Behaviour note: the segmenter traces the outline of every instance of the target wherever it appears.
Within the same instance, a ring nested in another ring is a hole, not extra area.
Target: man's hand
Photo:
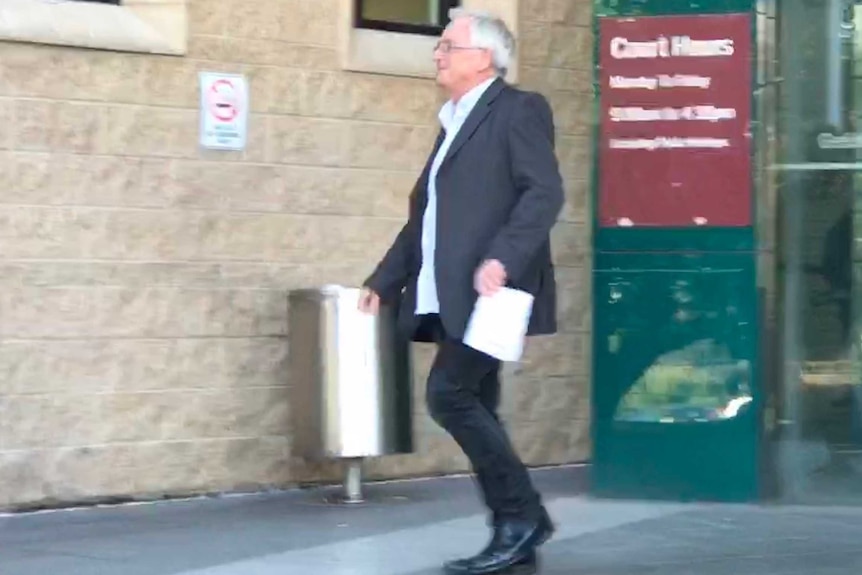
[[[488,296],[492,295],[505,285],[507,278],[506,271],[502,263],[497,260],[487,260],[477,270],[474,277],[474,286],[477,292],[483,296]]]
[[[363,288],[359,297],[358,307],[360,311],[367,314],[376,315],[378,314],[380,306],[380,296],[373,291],[367,288]]]

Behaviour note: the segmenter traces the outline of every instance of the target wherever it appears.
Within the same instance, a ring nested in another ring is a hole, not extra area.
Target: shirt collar
[[[445,103],[439,112],[438,117],[444,129],[448,131],[451,125],[457,120],[463,120],[470,113],[484,93],[497,78],[493,77],[476,86],[466,93],[458,100],[457,104],[450,100]]]

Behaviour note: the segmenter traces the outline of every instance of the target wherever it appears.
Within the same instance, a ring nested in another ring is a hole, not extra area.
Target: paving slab
[[[333,488],[39,513],[0,517],[0,575],[292,575],[427,575],[439,573],[442,561],[474,552],[486,542],[485,517],[471,479],[462,477],[367,485],[368,503],[356,506],[330,504]],[[596,500],[585,495],[586,475],[585,468],[558,468],[532,472],[560,529],[542,551],[542,573],[608,575],[650,574],[843,575],[862,574],[862,509],[854,507],[790,507],[694,504]]]

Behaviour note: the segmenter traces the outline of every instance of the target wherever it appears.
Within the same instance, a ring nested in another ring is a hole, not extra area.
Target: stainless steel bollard
[[[364,499],[362,492],[362,459],[355,458],[345,461],[344,496],[344,502],[352,504],[363,503]]]

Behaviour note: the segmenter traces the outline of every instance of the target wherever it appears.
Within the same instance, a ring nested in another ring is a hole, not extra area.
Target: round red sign
[[[209,108],[211,113],[219,120],[225,122],[233,120],[238,114],[238,97],[234,86],[228,79],[219,79],[211,86],[209,94]]]

